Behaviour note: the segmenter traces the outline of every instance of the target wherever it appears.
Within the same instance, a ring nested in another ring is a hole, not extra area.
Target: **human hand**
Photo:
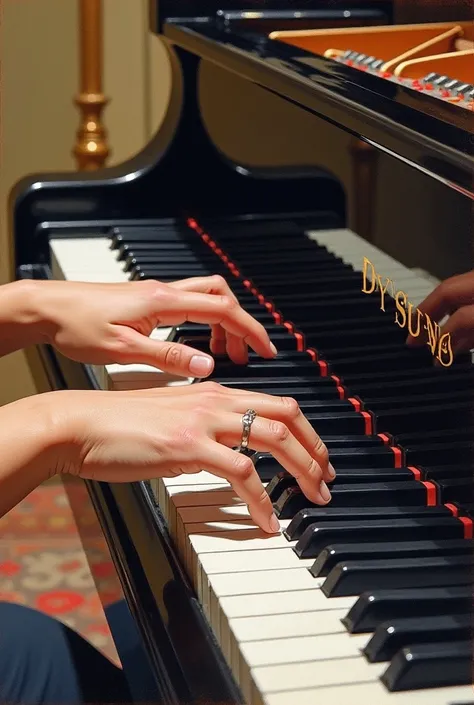
[[[429,317],[433,324],[439,323],[445,316],[449,315],[448,319],[439,331],[439,339],[449,333],[451,347],[453,355],[460,352],[469,350],[474,347],[474,270],[445,280],[432,291],[428,296],[418,307],[421,312]],[[425,344],[428,339],[428,332],[421,326],[420,334],[416,337],[409,335],[406,342],[411,346],[419,346]]]
[[[157,326],[175,326],[187,321],[212,325],[211,351],[216,354],[226,351],[234,362],[244,364],[248,358],[248,346],[264,358],[273,358],[277,354],[263,326],[243,310],[222,276],[211,276],[178,281],[168,284],[152,281],[105,284],[55,281],[39,282],[36,291],[36,305],[40,306],[45,340],[68,357],[77,361],[93,364],[149,364],[166,372],[186,377],[207,377],[215,367],[212,356],[184,345],[154,340],[148,337]]]
[[[268,533],[278,531],[278,522],[274,516],[272,504],[261,482],[250,458],[231,449],[239,445],[242,435],[242,416],[251,407],[258,414],[252,425],[249,445],[253,450],[270,452],[281,465],[296,478],[303,492],[311,502],[325,505],[331,497],[324,481],[332,481],[335,475],[329,461],[326,447],[304,416],[295,400],[227,388],[210,381],[184,387],[121,392],[77,391],[54,392],[51,396],[54,409],[54,427],[61,429],[61,442],[56,443],[59,455],[57,472],[74,474],[86,479],[110,482],[126,482],[173,476],[185,473],[197,473],[203,469],[229,481],[236,493],[248,506],[253,520]]]

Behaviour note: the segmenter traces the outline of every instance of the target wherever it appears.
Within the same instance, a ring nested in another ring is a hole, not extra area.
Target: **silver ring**
[[[247,451],[248,447],[251,429],[252,424],[255,419],[257,415],[253,409],[248,409],[245,413],[242,418],[243,431],[240,446],[236,449],[240,453]]]

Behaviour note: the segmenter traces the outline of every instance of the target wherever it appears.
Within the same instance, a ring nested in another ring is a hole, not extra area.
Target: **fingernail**
[[[278,354],[278,350],[277,349],[273,343],[270,343],[270,348],[272,351],[274,355],[276,355]]]
[[[329,502],[330,498],[331,500],[331,495],[329,490],[325,482],[323,481],[322,480],[320,487],[320,494],[322,498],[325,502]]]
[[[328,471],[331,478],[334,479],[336,476],[336,472],[332,464],[330,462],[328,465]]]
[[[190,362],[189,367],[191,374],[197,377],[204,377],[208,375],[212,370],[213,366],[213,362],[210,358],[196,355],[191,358]]]
[[[280,524],[275,514],[272,514],[271,518],[270,519],[270,527],[273,532],[276,533],[280,531]]]

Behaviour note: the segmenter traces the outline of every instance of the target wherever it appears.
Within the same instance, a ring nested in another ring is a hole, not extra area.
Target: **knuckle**
[[[240,454],[236,452],[234,459],[234,471],[238,476],[240,480],[244,481],[248,480],[252,476],[255,471],[255,467],[250,457]]]
[[[204,390],[204,392],[210,392],[215,394],[219,394],[223,392],[225,388],[221,385],[218,383],[214,381],[207,381],[199,384],[200,388]]]
[[[314,447],[314,453],[318,458],[324,462],[329,462],[329,455],[328,450],[322,439],[318,437],[318,440]]]
[[[289,435],[289,430],[285,424],[281,422],[277,421],[271,421],[269,425],[269,430],[271,435],[277,443],[284,443],[288,439]]]
[[[188,424],[177,429],[170,437],[168,445],[168,450],[173,454],[178,451],[180,456],[186,455],[194,450],[198,442],[199,435],[197,429]]]
[[[210,280],[213,288],[217,290],[227,290],[228,288],[227,283],[223,276],[218,274],[216,274],[211,276]]]
[[[298,403],[295,398],[287,397],[281,397],[281,402],[285,410],[286,415],[291,419],[295,419],[299,416],[300,412],[300,408]]]
[[[322,475],[321,468],[314,458],[310,458],[309,463],[308,461],[307,473],[311,476],[317,476],[319,479]]]
[[[168,366],[179,366],[182,360],[182,352],[179,346],[175,345],[171,345],[165,350],[164,357],[164,364]]]
[[[230,296],[223,295],[225,296],[221,296],[221,303],[228,317],[229,313],[231,315],[238,309],[241,307],[238,301]]]
[[[260,493],[259,497],[258,498],[258,504],[265,506],[266,505],[270,502],[270,498],[265,489],[263,489]]]

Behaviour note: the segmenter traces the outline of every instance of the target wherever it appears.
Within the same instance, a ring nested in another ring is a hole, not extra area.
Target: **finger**
[[[248,349],[247,345],[241,337],[236,336],[231,333],[227,333],[226,340],[226,350],[229,357],[235,364],[248,364]]]
[[[212,473],[229,481],[236,493],[247,505],[253,521],[265,531],[272,534],[280,530],[279,521],[274,514],[272,503],[260,479],[250,458],[231,449],[213,441],[201,444],[202,455],[200,455],[199,460],[204,468]]]
[[[193,277],[169,283],[169,286],[185,291],[196,292],[208,294],[214,294],[229,296],[234,299],[237,300],[234,294],[225,279],[219,275],[214,275],[206,277]]]
[[[157,298],[157,302],[160,325],[175,325],[185,320],[197,323],[220,324],[228,332],[243,339],[256,353],[265,358],[272,358],[276,356],[276,351],[270,340],[265,328],[249,314],[241,308],[236,299],[226,296],[202,294],[193,292],[182,292],[179,297],[169,295],[160,291],[160,295]]]
[[[451,349],[453,356],[461,352],[464,352],[474,347],[474,305],[461,307],[452,315],[441,329],[438,338],[439,343],[435,352],[439,355],[440,351],[439,346],[444,344],[447,348],[446,353],[448,353],[448,348]]]
[[[211,335],[210,348],[211,352],[215,355],[225,355],[226,351],[226,334],[224,329],[220,325],[216,324],[211,326]]]
[[[257,416],[251,427],[249,447],[258,451],[270,452],[279,463],[290,473],[294,476],[306,496],[316,504],[326,504],[330,499],[330,493],[323,479],[322,469],[318,463],[299,442],[294,436],[286,425],[280,421],[272,420]],[[242,416],[238,414],[227,413],[219,415],[215,432],[216,441],[228,446],[236,446],[240,444],[242,436]]]
[[[115,361],[121,364],[144,364],[153,366],[165,372],[179,376],[203,378],[208,376],[214,370],[214,361],[211,356],[185,345],[154,340],[143,335],[131,328],[122,328],[120,339],[120,347],[116,352]]]
[[[285,424],[296,439],[317,462],[321,468],[326,482],[332,482],[335,478],[336,474],[332,465],[329,461],[329,456],[327,448],[324,443],[303,413],[295,399],[250,392],[243,390],[226,390],[226,388],[220,388],[216,392],[220,398],[218,403],[220,407],[224,406],[226,410],[243,415],[250,408],[254,409],[258,415],[270,420],[280,421]]]
[[[469,272],[464,274],[449,278],[436,287],[428,296],[417,308],[425,314],[428,315],[433,322],[439,322],[446,316],[454,312],[457,308],[474,303],[474,272]],[[426,341],[426,331],[421,334],[417,339],[410,335],[407,339],[407,344],[414,344]]]

